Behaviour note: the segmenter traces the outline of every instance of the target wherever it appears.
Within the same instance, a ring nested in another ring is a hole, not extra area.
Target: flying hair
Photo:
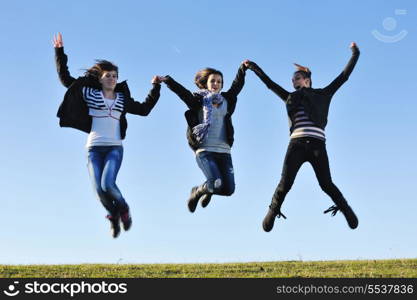
[[[295,74],[300,74],[304,77],[302,78],[308,78],[310,81],[310,88],[312,85],[311,72],[309,68],[298,64],[296,63],[294,63],[297,69],[294,73]]]
[[[311,76],[311,72],[309,68],[298,64],[296,63],[293,64],[296,66],[297,70],[296,72],[303,72],[307,74],[309,75],[306,77],[310,78]]]

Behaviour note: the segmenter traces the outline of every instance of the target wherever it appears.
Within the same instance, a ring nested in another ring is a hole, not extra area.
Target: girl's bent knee
[[[234,193],[235,189],[235,187],[233,186],[231,187],[230,187],[224,191],[224,195],[226,196],[230,196]]]
[[[105,193],[110,194],[114,193],[118,191],[117,187],[113,184],[105,184],[101,187],[102,189]]]

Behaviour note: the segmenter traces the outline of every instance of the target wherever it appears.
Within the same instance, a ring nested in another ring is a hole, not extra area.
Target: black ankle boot
[[[202,207],[204,208],[208,205],[211,200],[212,194],[210,193],[205,193],[207,194],[203,194],[200,198],[199,200],[200,202]]]
[[[272,204],[269,207],[269,209],[263,221],[263,227],[264,231],[268,232],[271,231],[274,225],[275,219],[277,216],[278,218],[282,217],[286,220],[286,216],[281,213],[279,208],[278,208]]]
[[[343,214],[345,217],[348,224],[351,229],[354,229],[358,227],[358,219],[351,207],[350,207],[347,202],[344,198],[340,198],[334,201],[336,205],[334,205],[323,212],[326,213],[332,212],[332,216],[335,216],[338,211],[340,210]]]
[[[199,200],[201,196],[207,193],[207,186],[205,182],[203,185],[193,187],[191,191],[190,196],[188,200],[188,208],[191,213],[193,213],[195,210]]]

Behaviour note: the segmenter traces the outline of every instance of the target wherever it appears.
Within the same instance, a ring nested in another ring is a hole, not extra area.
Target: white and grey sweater
[[[111,146],[122,145],[122,141],[120,133],[120,118],[124,108],[124,98],[122,93],[116,93],[116,99],[105,99],[101,90],[88,87],[83,87],[83,97],[89,109],[89,114],[92,118],[92,127],[88,137],[86,147],[99,146]]]
[[[227,114],[228,102],[224,100],[221,105],[217,108],[213,106],[212,115],[212,121],[208,129],[208,132],[206,137],[197,150],[195,154],[205,151],[231,154],[231,148],[227,141],[226,136],[226,132],[224,118]],[[199,114],[200,123],[203,118],[203,113],[200,109]]]

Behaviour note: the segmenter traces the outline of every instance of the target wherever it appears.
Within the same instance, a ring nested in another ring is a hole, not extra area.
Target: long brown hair
[[[117,71],[116,72],[118,76],[118,66],[117,66],[111,62],[106,60],[96,60],[96,64],[91,67],[90,69],[86,70],[85,75],[88,76],[92,76],[97,78],[97,79],[101,78],[104,72],[115,71]]]
[[[195,84],[201,89],[207,89],[207,85],[208,77],[213,74],[216,74],[221,76],[222,78],[222,88],[223,86],[223,74],[218,70],[211,68],[206,68],[197,72],[194,79]]]

